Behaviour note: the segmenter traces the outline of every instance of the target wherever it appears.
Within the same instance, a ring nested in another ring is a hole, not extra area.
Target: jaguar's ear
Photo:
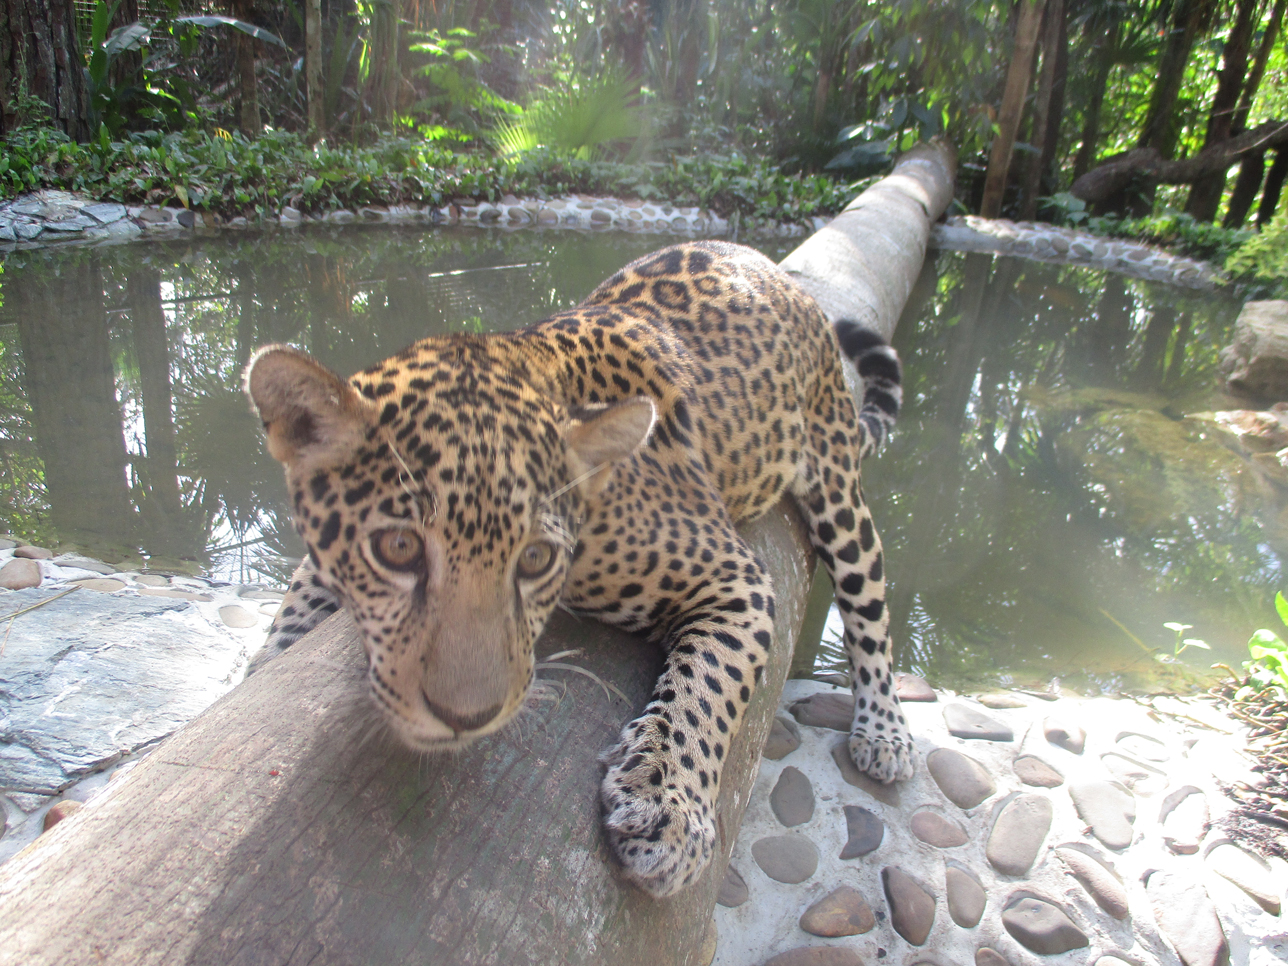
[[[245,389],[264,425],[271,454],[290,469],[301,472],[341,463],[362,444],[367,429],[375,419],[374,408],[340,377],[304,353],[288,346],[272,345],[257,351],[248,365],[245,376]]]
[[[593,496],[606,484],[612,468],[618,461],[634,452],[645,443],[656,421],[656,407],[651,397],[637,396],[624,401],[603,407],[585,408],[574,411],[567,438],[570,453],[574,458],[575,477],[586,496]]]

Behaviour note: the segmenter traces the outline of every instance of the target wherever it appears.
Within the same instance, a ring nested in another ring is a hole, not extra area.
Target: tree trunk
[[[1227,213],[1222,223],[1223,227],[1236,229],[1242,227],[1261,186],[1265,170],[1265,153],[1246,155],[1240,165],[1239,174],[1228,205]]]
[[[1246,155],[1288,145],[1288,121],[1269,121],[1251,130],[1206,148],[1191,158],[1178,161],[1168,161],[1154,149],[1135,149],[1113,158],[1079,178],[1070,189],[1075,196],[1090,203],[1098,203],[1120,194],[1135,180],[1151,187],[1160,183],[1191,184],[1205,175],[1226,171]]]
[[[392,122],[396,112],[398,87],[400,79],[400,39],[402,0],[383,0],[375,4],[371,27],[371,68],[367,85],[367,95],[375,118],[379,123],[388,124]]]
[[[1251,108],[1281,28],[1281,23],[1288,5],[1288,0],[1275,0],[1275,4],[1265,24],[1262,40],[1255,55],[1253,65],[1244,84],[1232,126],[1232,133],[1237,134],[1242,132],[1246,127]]]
[[[304,7],[305,31],[305,79],[308,116],[308,127],[307,138],[311,144],[325,136],[326,126],[324,115],[322,65],[321,0],[305,0]]]
[[[1285,178],[1288,174],[1288,148],[1281,148],[1275,152],[1275,158],[1266,177],[1262,197],[1257,216],[1257,227],[1263,228],[1273,219],[1280,197]]]
[[[256,73],[256,39],[240,30],[233,31],[236,44],[240,109],[239,124],[242,134],[249,138],[256,138],[262,130]],[[232,4],[232,16],[249,22],[253,5],[247,0],[235,0]]]
[[[1104,45],[1097,52],[1089,97],[1085,113],[1079,148],[1074,159],[1073,176],[1075,181],[1088,171],[1096,157],[1096,150],[1099,136],[1101,111],[1106,91],[1108,78],[1113,66],[1113,53],[1117,46],[1117,37],[1121,28],[1116,23],[1112,28],[1113,33],[1105,39]]]
[[[1046,147],[1050,140],[1048,129],[1050,120],[1058,120],[1058,114],[1051,113],[1060,45],[1063,35],[1064,9],[1062,0],[1047,0],[1042,32],[1042,62],[1037,93],[1034,104],[1031,143],[1038,151],[1028,155],[1021,192],[1020,219],[1030,220],[1036,217],[1042,181],[1047,161]]]
[[[998,117],[998,131],[993,140],[986,174],[980,213],[983,217],[995,218],[1000,215],[1014,146],[1032,73],[1033,61],[1045,0],[1019,0],[1019,6],[1014,47]]]
[[[3,16],[0,25],[0,135],[8,133],[21,123],[39,118],[21,116],[18,95],[22,93],[38,98],[47,105],[53,125],[77,141],[83,142],[89,139],[89,104],[83,64],[77,37],[75,8],[72,0],[0,0]]]
[[[1205,149],[1228,139],[1233,132],[1234,113],[1243,88],[1252,33],[1260,0],[1239,0],[1235,21],[1224,44],[1222,67],[1210,110],[1204,145]],[[1226,172],[1222,170],[1202,176],[1192,184],[1185,211],[1198,221],[1213,221],[1224,192]]]
[[[1164,48],[1144,125],[1137,143],[1137,148],[1152,148],[1165,158],[1171,158],[1177,135],[1174,112],[1192,47],[1196,38],[1207,30],[1216,0],[1181,0],[1176,6]]]

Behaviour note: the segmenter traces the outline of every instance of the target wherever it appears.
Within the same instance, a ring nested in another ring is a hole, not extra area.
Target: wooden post
[[[307,964],[314,966],[473,966],[494,962],[514,966],[700,966],[713,952],[712,912],[790,661],[815,566],[795,507],[783,503],[744,531],[774,578],[776,647],[728,758],[717,809],[718,852],[699,883],[672,899],[656,901],[621,880],[603,838],[598,790],[604,769],[595,758],[645,705],[661,663],[660,650],[594,622],[559,616],[541,639],[542,655],[578,647],[583,656],[559,659],[595,676],[548,668],[528,710],[510,727],[454,755],[416,756],[385,738],[367,704],[364,659],[347,616],[339,614],[196,718],[84,808],[0,867],[0,966]],[[873,244],[849,257],[840,279],[816,279],[810,271],[827,263],[816,243],[795,273],[805,285],[833,281],[830,307],[889,331],[903,306],[887,279],[916,278],[930,225],[952,198],[950,150],[919,149],[820,236],[848,252],[863,224],[873,223]],[[843,304],[840,292],[865,275],[873,305]],[[881,220],[916,222],[903,233]]]

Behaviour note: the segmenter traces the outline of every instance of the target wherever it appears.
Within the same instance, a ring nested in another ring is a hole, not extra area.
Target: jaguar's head
[[[256,353],[246,372],[246,389],[264,426],[270,451],[285,467],[295,522],[322,579],[345,603],[359,631],[368,658],[371,694],[403,743],[421,751],[455,747],[500,728],[520,709],[533,679],[534,644],[561,596],[587,506],[607,481],[613,465],[645,443],[655,418],[653,401],[639,396],[588,411],[567,407],[547,380],[534,380],[515,338],[456,336],[425,340],[346,381],[306,354],[286,346],[268,346]]]

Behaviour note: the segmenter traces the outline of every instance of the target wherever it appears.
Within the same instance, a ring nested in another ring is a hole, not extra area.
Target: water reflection
[[[928,263],[895,337],[906,364],[906,407],[891,447],[865,467],[865,484],[885,540],[898,662],[944,684],[1060,676],[1098,687],[1152,682],[1161,668],[1148,650],[1169,643],[1162,621],[1189,622],[1229,660],[1267,613],[1288,541],[1276,517],[1281,505],[1192,412],[1236,405],[1219,398],[1214,366],[1236,312],[1228,301],[1082,270],[974,254],[941,256]],[[383,230],[9,255],[0,282],[0,526],[33,542],[76,546],[102,557],[172,569],[182,566],[236,580],[282,579],[301,549],[290,527],[280,469],[265,453],[240,389],[239,375],[255,346],[292,341],[343,373],[367,366],[425,334],[510,329],[577,302],[614,269],[660,244],[656,237],[468,232],[401,233]],[[826,644],[812,659],[823,668],[838,657]]]

